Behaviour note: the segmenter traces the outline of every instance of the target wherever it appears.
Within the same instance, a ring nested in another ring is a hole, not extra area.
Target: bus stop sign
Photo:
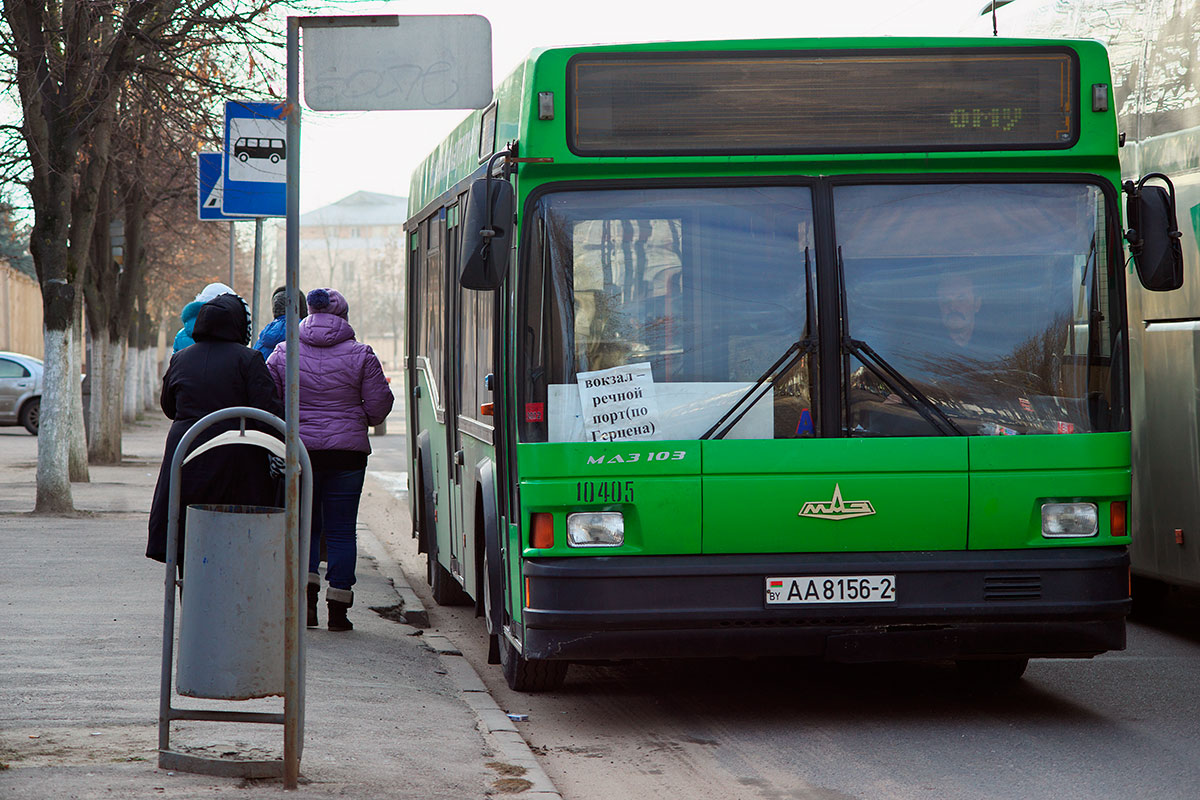
[[[259,217],[286,217],[287,143],[285,104],[272,102],[227,101],[225,105],[225,142],[221,210],[224,215]]]
[[[223,154],[218,152],[198,152],[197,157],[197,205],[198,219],[206,221],[234,221],[245,218],[227,215],[222,212],[222,200],[224,191],[223,170]]]

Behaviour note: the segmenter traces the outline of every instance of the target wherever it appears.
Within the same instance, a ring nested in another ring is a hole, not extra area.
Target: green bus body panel
[[[1129,536],[1112,537],[1110,526],[1111,502],[1128,502],[1131,492],[1130,433],[1108,433],[1060,436],[972,437],[969,442],[972,469],[970,479],[970,548],[975,549],[1007,549],[1027,547],[1059,547],[1067,545],[1116,545],[1129,543]],[[1048,502],[1066,502],[1093,501],[1099,505],[1099,531],[1097,536],[1084,539],[1045,538],[1041,534],[1041,504]]]
[[[522,477],[556,477],[569,478],[598,477],[613,479],[619,477],[683,475],[699,475],[701,468],[701,441],[679,441],[659,442],[633,441],[610,444],[572,443],[553,443],[519,444],[517,449]]]
[[[970,468],[974,471],[999,471],[1035,468],[1046,470],[1089,469],[1098,467],[1130,469],[1130,434],[1125,432],[1057,435],[1001,436],[991,437],[981,436],[969,437]]]
[[[561,479],[542,481],[523,481],[521,486],[522,508],[525,513],[550,512],[555,513],[555,548],[533,551],[542,554],[613,555],[619,549],[609,547],[571,548],[565,542],[567,513],[581,511],[618,511],[623,514],[625,526],[625,544],[618,551],[623,555],[670,555],[701,552],[701,480],[698,475],[674,477],[656,476],[630,479],[620,473],[605,480],[623,487],[632,486],[633,503],[577,502],[577,481]]]
[[[555,515],[556,547],[522,550],[527,555],[633,555],[831,552],[874,552],[1126,545],[1129,537],[1112,537],[1109,526],[1110,503],[1130,499],[1129,433],[1049,436],[636,442],[620,444],[523,444],[518,447],[523,514],[547,512]],[[578,511],[621,511],[625,517],[626,544],[622,547],[569,548],[564,541],[567,514]],[[1086,538],[1046,538],[1041,535],[1041,507],[1044,502],[1096,502],[1100,515],[1099,535]],[[587,485],[608,487],[609,497],[586,502]]]
[[[920,438],[882,438],[767,440],[717,440],[703,442],[704,470],[707,475],[735,475],[829,473],[835,474],[856,473],[902,473],[919,463],[922,473],[964,472],[968,469],[966,437],[924,437]]]
[[[521,466],[521,500],[523,513],[555,512],[556,547],[552,550],[526,550],[532,553],[579,556],[625,554],[652,555],[697,553],[701,551],[701,443],[696,441],[632,442],[609,444],[561,443],[523,444],[518,446],[518,460]],[[621,511],[624,515],[626,544],[619,548],[573,548],[565,545],[566,514],[577,511]],[[590,492],[591,501],[579,500],[584,490]],[[618,491],[622,502],[614,501]]]
[[[967,446],[964,437],[908,439],[816,439],[796,441],[704,441],[704,546],[705,553],[874,551],[963,549],[967,542]]]

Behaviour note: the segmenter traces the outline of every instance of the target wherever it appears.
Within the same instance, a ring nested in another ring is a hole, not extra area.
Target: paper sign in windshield
[[[602,370],[577,373],[586,441],[609,442],[652,439],[659,425],[659,411],[650,363],[638,363]]]

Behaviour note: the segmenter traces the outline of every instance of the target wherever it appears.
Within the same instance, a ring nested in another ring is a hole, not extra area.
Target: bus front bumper
[[[524,567],[528,593],[521,631],[525,658],[579,660],[669,657],[806,656],[844,662],[956,658],[1085,657],[1125,647],[1125,617],[1130,609],[1126,548],[1079,547],[1016,551],[974,551],[678,556],[590,557],[526,560]],[[895,601],[885,602],[767,605],[766,579],[779,577],[895,575]]]

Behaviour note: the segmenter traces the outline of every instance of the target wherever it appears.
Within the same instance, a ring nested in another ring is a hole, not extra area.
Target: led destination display
[[[610,53],[575,57],[568,66],[568,138],[573,151],[581,155],[675,155],[1007,149],[1057,149],[1072,146],[1078,135],[1078,69],[1075,54],[1060,48],[1014,48],[1002,50],[711,53]]]

